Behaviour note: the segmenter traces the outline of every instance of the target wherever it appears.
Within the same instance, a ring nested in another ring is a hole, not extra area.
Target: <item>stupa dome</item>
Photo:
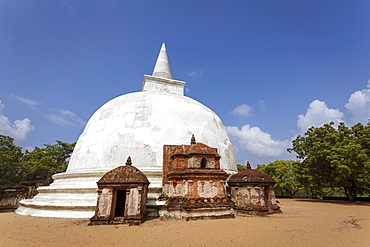
[[[135,165],[140,169],[144,167],[162,167],[163,145],[167,144],[180,145],[188,142],[193,133],[199,141],[213,147],[217,147],[221,157],[221,169],[235,170],[235,159],[232,146],[220,118],[212,111],[200,103],[188,97],[160,92],[151,92],[145,91],[123,95],[111,100],[96,111],[87,124],[77,143],[69,164],[67,172],[72,172],[90,169],[111,169],[125,162],[126,156],[131,156],[135,161]]]
[[[184,95],[184,82],[172,79],[166,50],[163,44],[154,69],[152,76],[144,75],[141,91],[127,94],[117,97],[107,102],[93,114],[79,138],[73,152],[66,172],[54,175],[54,183],[47,187],[39,187],[40,194],[31,200],[23,200],[17,213],[28,215],[54,217],[89,218],[93,215],[96,202],[96,182],[107,172],[125,163],[126,157],[131,156],[135,162],[135,166],[147,176],[150,182],[148,197],[148,206],[159,206],[164,203],[157,200],[161,193],[162,181],[163,145],[181,145],[188,142],[193,133],[199,141],[217,149],[221,157],[220,162],[221,169],[231,172],[236,172],[236,161],[234,151],[222,121],[213,111],[200,103]]]

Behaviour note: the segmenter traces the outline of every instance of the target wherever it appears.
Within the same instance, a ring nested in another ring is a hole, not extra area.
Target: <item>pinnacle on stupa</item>
[[[167,55],[165,43],[163,43],[154,68],[152,76],[169,79],[172,79],[172,75],[171,73]]]

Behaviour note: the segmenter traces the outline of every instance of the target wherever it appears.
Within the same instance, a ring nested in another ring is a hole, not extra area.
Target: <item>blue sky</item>
[[[131,1],[23,0],[0,0],[0,134],[13,136],[16,144],[27,149],[47,143],[53,144],[57,140],[72,142],[77,140],[90,116],[103,104],[116,96],[140,90],[143,74],[151,74],[161,45],[166,43],[173,78],[186,81],[186,95],[203,103],[219,115],[226,127],[236,152],[238,163],[244,164],[248,159],[253,166],[279,159],[295,158],[285,150],[297,135],[303,133],[310,125],[319,126],[330,121],[343,121],[350,126],[358,122],[365,124],[370,117],[370,89],[368,82],[370,75],[370,1],[317,0],[307,1],[292,0],[278,1],[158,1]]]

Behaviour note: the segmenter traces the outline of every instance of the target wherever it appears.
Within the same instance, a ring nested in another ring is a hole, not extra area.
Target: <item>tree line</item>
[[[295,152],[298,160],[277,160],[268,164],[257,165],[257,169],[270,175],[277,182],[275,189],[277,195],[284,196],[297,196],[322,197],[326,195],[346,195],[350,201],[355,201],[358,196],[370,196],[370,122],[366,125],[358,124],[348,128],[343,122],[335,128],[333,121],[320,127],[311,127],[302,136],[298,136],[292,142],[292,147],[286,151]],[[13,144],[14,139],[8,136],[0,135],[0,188],[19,182],[29,173],[41,168],[46,168],[52,173],[64,172],[67,168],[69,159],[76,143],[67,143],[56,140],[56,144],[44,144],[43,148],[36,147],[33,151],[22,152],[22,148]],[[244,169],[244,166],[238,165],[239,170]]]
[[[257,166],[257,169],[266,173],[273,177],[277,181],[276,188],[277,195],[288,195],[293,196],[300,192],[302,196],[321,197],[327,195],[344,195],[351,201],[355,201],[359,195],[364,196],[369,196],[370,192],[370,121],[366,126],[359,123],[351,127],[347,127],[344,123],[340,123],[337,127],[333,127],[335,123],[331,122],[320,127],[311,127],[305,132],[303,136],[298,136],[292,142],[292,147],[286,151],[296,153],[298,160],[277,160],[267,165],[263,164]]]
[[[66,171],[69,159],[76,143],[68,143],[57,140],[55,144],[44,144],[44,148],[35,147],[33,151],[28,151],[22,152],[22,148],[14,144],[14,139],[8,136],[0,135],[0,188],[6,187],[6,186],[20,182],[27,174],[44,167],[54,174]]]

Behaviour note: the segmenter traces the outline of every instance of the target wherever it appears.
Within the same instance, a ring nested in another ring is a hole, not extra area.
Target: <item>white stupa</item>
[[[93,217],[97,199],[97,181],[107,172],[125,163],[128,156],[131,156],[133,165],[142,171],[148,178],[150,182],[148,198],[148,209],[152,209],[163,204],[165,202],[157,200],[161,193],[162,183],[162,173],[163,145],[177,145],[188,144],[193,133],[198,141],[217,149],[221,157],[221,168],[229,172],[236,171],[236,161],[232,145],[222,122],[214,112],[200,103],[184,95],[184,88],[185,82],[173,80],[170,70],[165,45],[163,44],[160,51],[152,76],[144,75],[141,91],[120,96],[109,101],[96,111],[89,120],[75,147],[66,172],[53,175],[54,182],[50,186],[38,188],[39,194],[32,199],[21,200],[21,206],[16,210],[16,214],[34,216],[70,218],[88,218]]]

